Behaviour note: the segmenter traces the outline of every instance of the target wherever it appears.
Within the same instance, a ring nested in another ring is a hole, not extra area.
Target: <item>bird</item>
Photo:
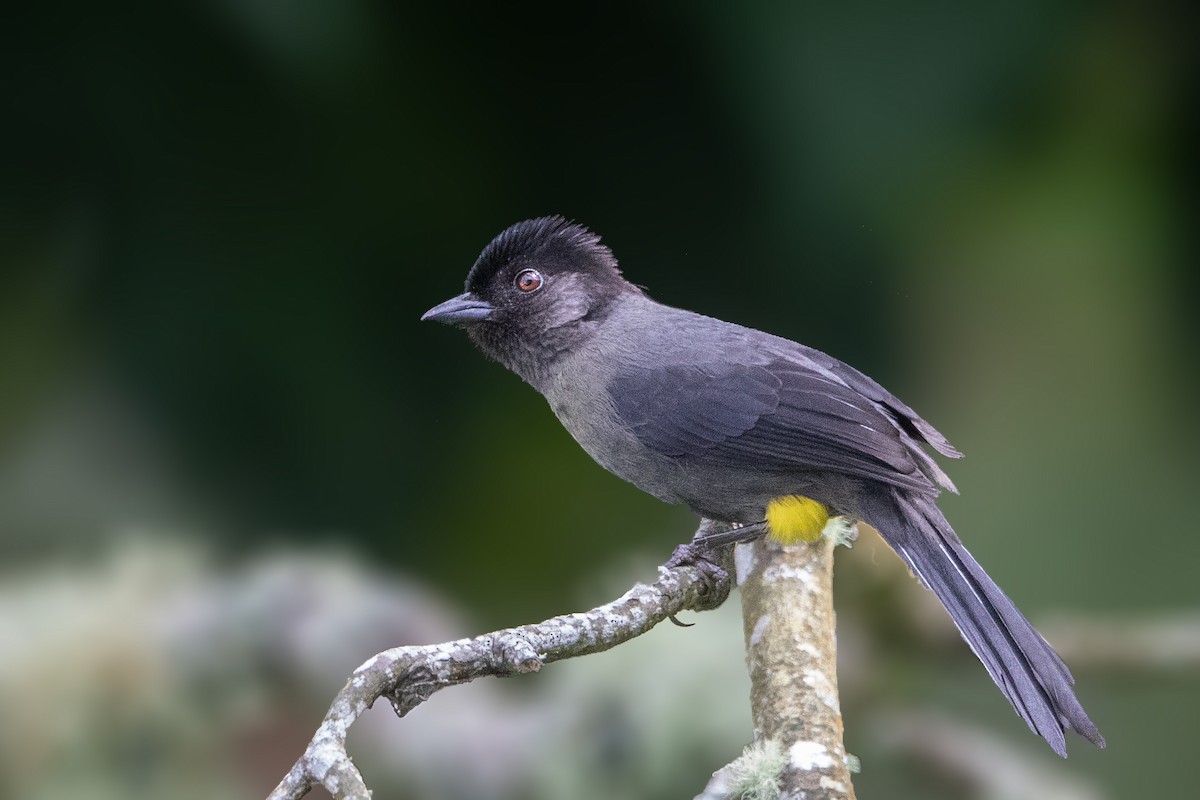
[[[761,528],[782,544],[816,540],[831,516],[869,523],[943,605],[963,637],[1017,713],[1059,756],[1066,757],[1066,729],[1103,748],[1106,742],[1075,696],[1073,677],[1060,657],[970,554],[936,504],[941,490],[958,491],[926,447],[951,459],[962,456],[938,430],[870,377],[821,351],[771,334],[658,302],[624,277],[610,248],[592,230],[558,215],[525,220],[508,227],[486,245],[468,272],[464,292],[430,309],[421,318],[463,327],[478,349],[519,376],[543,396],[566,430],[604,468],[664,502],[685,505],[706,519]]]

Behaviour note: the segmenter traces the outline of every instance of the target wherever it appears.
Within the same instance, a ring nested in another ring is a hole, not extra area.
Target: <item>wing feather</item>
[[[931,480],[944,477],[920,446],[923,439],[940,451],[956,453],[941,435],[873,381],[824,355],[832,363],[809,366],[800,360],[775,358],[758,365],[717,363],[676,365],[659,368],[625,366],[607,386],[618,414],[645,446],[662,454],[725,466],[784,471],[832,471],[908,488],[931,489]],[[830,366],[845,367],[844,376]]]

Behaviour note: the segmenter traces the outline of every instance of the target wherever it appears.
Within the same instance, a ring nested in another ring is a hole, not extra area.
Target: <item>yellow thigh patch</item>
[[[774,498],[769,503],[766,510],[766,519],[770,536],[783,544],[791,544],[799,542],[813,542],[817,540],[829,519],[829,511],[823,504],[806,497],[794,495]]]

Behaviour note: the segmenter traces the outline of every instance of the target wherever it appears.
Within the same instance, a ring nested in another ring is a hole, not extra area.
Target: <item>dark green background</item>
[[[1194,608],[1200,545],[1190,513],[1197,482],[1195,247],[1195,35],[1167,3],[1071,3],[629,4],[532,8],[366,2],[228,2],[172,4],[38,4],[10,13],[0,33],[0,554],[14,571],[97,555],[128,525],[204,538],[233,562],[268,545],[340,544],[458,597],[480,629],[541,618],[602,597],[574,588],[630,550],[658,559],[692,531],[691,515],[643,496],[589,462],[530,389],[474,352],[462,333],[416,322],[423,310],[456,292],[480,248],[505,225],[530,216],[559,212],[600,231],[630,277],[660,300],[798,339],[853,363],[907,399],[970,456],[951,470],[963,496],[944,505],[974,553],[1033,616],[1055,606],[1117,614]],[[1198,704],[1194,681],[1163,687],[1081,672],[1085,699],[1113,744],[1105,754],[1079,749],[1078,768],[1111,783],[1115,796],[1179,793]],[[863,593],[841,586],[848,609],[864,605]]]

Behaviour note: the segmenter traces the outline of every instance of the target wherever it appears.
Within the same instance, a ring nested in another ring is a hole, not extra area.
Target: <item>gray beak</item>
[[[448,324],[461,324],[472,321],[483,320],[490,316],[495,309],[491,304],[467,292],[444,302],[430,309],[422,315],[421,321],[434,320]]]

